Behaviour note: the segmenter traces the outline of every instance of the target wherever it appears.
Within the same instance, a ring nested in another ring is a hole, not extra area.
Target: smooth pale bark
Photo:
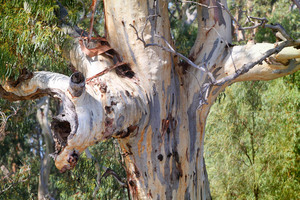
[[[181,66],[177,57],[157,47],[144,48],[143,43],[137,39],[136,31],[129,25],[134,26],[144,36],[145,42],[167,46],[164,41],[154,36],[155,33],[164,37],[171,45],[170,29],[167,1],[129,1],[111,0],[104,2],[107,37],[109,44],[120,56],[123,62],[128,63],[126,70],[132,70],[131,76],[119,74],[121,67],[101,73],[105,69],[116,64],[112,58],[103,54],[90,58],[83,53],[76,39],[71,51],[65,53],[77,70],[83,73],[85,77],[85,85],[80,74],[76,74],[69,78],[63,75],[45,72],[35,72],[33,77],[13,87],[7,84],[0,87],[0,93],[3,97],[11,100],[30,99],[48,94],[61,99],[64,105],[64,109],[61,114],[54,119],[51,125],[56,143],[55,162],[56,167],[63,172],[74,167],[81,152],[89,146],[109,137],[114,137],[118,140],[124,155],[126,166],[128,183],[133,199],[211,199],[203,155],[204,136],[206,119],[210,108],[218,94],[227,86],[237,81],[256,80],[269,80],[289,74],[299,70],[299,50],[292,47],[286,48],[278,54],[273,56],[237,78],[220,86],[214,86],[209,90],[207,103],[199,108],[200,94],[202,86],[211,81],[206,72],[187,66]],[[259,44],[233,47],[229,45],[231,41],[231,19],[215,0],[199,1],[215,7],[210,9],[203,7],[198,7],[198,35],[190,54],[190,59],[198,65],[204,64],[217,80],[232,74],[247,63],[258,60],[274,44]],[[227,2],[221,1],[225,6]]]
[[[43,136],[44,141],[43,150],[45,147],[45,151],[42,158],[40,169],[39,179],[38,194],[38,199],[41,200],[48,199],[52,199],[52,198],[49,193],[48,186],[49,176],[51,167],[50,156],[49,156],[53,151],[53,141],[51,133],[50,125],[48,120],[49,104],[49,98],[47,97],[43,97],[39,103],[38,101],[38,108],[36,116],[39,123],[41,127],[41,132]]]

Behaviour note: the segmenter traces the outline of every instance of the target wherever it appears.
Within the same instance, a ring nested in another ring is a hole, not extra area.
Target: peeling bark
[[[114,50],[110,56],[104,52],[91,57],[82,49],[78,39],[74,39],[73,48],[65,54],[79,72],[70,77],[48,72],[36,72],[15,84],[7,83],[0,87],[0,96],[13,101],[38,98],[45,95],[50,95],[61,100],[63,105],[63,111],[51,121],[51,127],[56,149],[54,155],[56,168],[63,172],[75,166],[81,153],[89,146],[110,137],[116,138],[121,146],[127,170],[127,182],[133,199],[211,199],[203,155],[203,150],[206,120],[211,106],[218,95],[225,87],[237,81],[258,80],[271,80],[294,72],[300,69],[299,49],[288,47],[266,58],[263,57],[265,53],[273,48],[275,44],[260,44],[231,47],[231,19],[229,15],[216,0],[203,0],[198,2],[211,6],[211,9],[198,5],[197,15],[199,31],[189,57],[198,67],[204,64],[217,81],[234,74],[248,63],[259,60],[258,64],[241,75],[208,88],[207,93],[207,102],[199,110],[199,103],[203,86],[213,81],[208,73],[186,64],[185,69],[178,62],[177,56],[158,47],[144,47],[144,43],[136,39],[136,32],[130,25],[134,26],[138,32],[142,32],[145,42],[164,46],[166,41],[172,46],[167,1],[122,1],[112,0],[104,2],[108,45]],[[227,8],[226,1],[220,1]],[[165,41],[155,35],[163,36]]]

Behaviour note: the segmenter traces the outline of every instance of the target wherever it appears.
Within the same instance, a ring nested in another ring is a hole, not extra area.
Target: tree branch
[[[2,120],[0,124],[0,141],[3,141],[5,137],[6,133],[5,131],[6,125],[7,122],[10,117],[17,114],[17,112],[19,109],[20,108],[15,109],[14,107],[10,107],[12,108],[14,112],[6,117],[5,113],[1,111],[0,112]]]
[[[106,178],[107,176],[112,175],[115,179],[120,185],[121,186],[127,188],[129,190],[127,183],[123,182],[120,177],[116,172],[109,168],[106,168],[106,167],[102,165],[102,169],[106,171],[101,175],[101,169],[100,165],[98,161],[90,152],[88,148],[85,151],[87,157],[95,161],[96,168],[97,174],[97,186],[94,190],[93,195],[94,198],[96,198],[96,195],[99,189],[100,189],[101,181],[102,178]]]
[[[261,57],[255,61],[251,63],[248,63],[244,65],[233,74],[220,79],[216,81],[216,83],[212,85],[218,86],[221,86],[227,82],[231,81],[235,79],[241,75],[246,73],[256,65],[258,64],[262,64],[262,62],[272,55],[276,53],[278,53],[285,47],[289,46],[290,41],[284,41],[286,42],[282,42],[281,44],[274,48],[269,50]]]

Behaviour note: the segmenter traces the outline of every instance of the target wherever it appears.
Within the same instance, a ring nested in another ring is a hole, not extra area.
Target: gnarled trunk
[[[277,51],[283,50],[278,54],[269,56],[267,63],[264,56],[274,48],[274,44],[261,44],[231,47],[231,18],[222,6],[226,7],[226,1],[207,0],[199,2],[211,7],[198,6],[198,35],[189,57],[197,68],[179,61],[178,55],[170,53],[161,47],[172,48],[172,44],[168,14],[168,1],[125,1],[111,0],[105,2],[105,15],[107,40],[113,49],[112,56],[104,54],[98,55],[91,58],[84,53],[82,47],[76,38],[73,48],[66,54],[78,71],[69,78],[63,75],[38,71],[16,86],[5,84],[0,89],[1,96],[11,100],[30,99],[49,94],[62,100],[64,107],[63,112],[53,119],[51,126],[56,143],[55,162],[57,168],[63,172],[74,167],[81,152],[90,145],[109,137],[115,137],[119,142],[126,162],[128,182],[133,199],[211,199],[203,155],[204,136],[206,119],[210,108],[219,93],[227,86],[237,81],[254,80],[269,80],[295,72],[300,68],[299,61],[300,51],[292,47],[283,48],[295,44],[286,42],[279,45]],[[260,64],[253,67],[245,65],[258,60]],[[155,33],[163,37],[155,37]]]

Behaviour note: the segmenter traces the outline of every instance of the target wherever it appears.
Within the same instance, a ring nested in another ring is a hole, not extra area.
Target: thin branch
[[[283,25],[277,24],[274,25],[270,24],[265,24],[264,26],[267,28],[269,28],[276,31],[280,32],[285,39],[292,41],[294,41],[294,40],[291,36],[287,34],[285,30],[282,26]]]
[[[236,24],[239,30],[243,30],[254,29],[258,27],[262,27],[269,28],[280,33],[286,40],[274,48],[269,50],[260,58],[257,61],[243,65],[243,67],[237,70],[235,65],[233,61],[233,64],[236,72],[233,74],[220,79],[216,81],[213,81],[209,83],[205,83],[200,90],[200,100],[198,109],[202,107],[202,105],[207,104],[208,97],[210,88],[214,86],[223,86],[226,82],[231,81],[235,79],[241,75],[246,73],[256,65],[261,63],[267,58],[274,54],[280,52],[284,48],[290,46],[299,46],[299,40],[295,41],[291,36],[287,34],[283,27],[279,24],[274,25],[270,24],[265,24],[269,21],[265,18],[254,17],[246,15],[249,22],[255,25],[247,27],[242,27],[227,8],[221,2],[217,2],[221,7],[221,8],[227,12],[227,13]],[[184,1],[184,2],[196,4],[205,8],[209,9],[219,7],[217,6],[211,6],[204,4],[192,1]],[[257,25],[251,20],[261,21]],[[298,0],[294,0],[294,2],[298,7],[299,2]],[[225,42],[228,48],[229,46],[226,40]],[[217,33],[221,37],[215,28],[213,28]],[[233,60],[231,52],[231,59]]]
[[[99,191],[101,183],[101,179],[104,177],[105,178],[110,175],[112,175],[119,184],[123,187],[127,188],[129,190],[127,183],[123,182],[120,177],[116,172],[109,168],[107,168],[104,166],[102,165],[100,168],[100,165],[98,161],[95,157],[93,157],[89,150],[89,148],[88,147],[85,151],[87,157],[95,161],[96,168],[97,172],[97,187],[94,189],[93,196],[95,198],[98,191]],[[101,167],[104,170],[106,171],[101,175]]]
[[[21,183],[27,181],[28,179],[27,178],[19,181],[14,182],[6,188],[4,190],[0,191],[0,195],[7,191],[8,190],[12,187],[19,183]]]
[[[221,7],[224,11],[225,10],[230,17],[236,24],[238,26],[238,30],[245,30],[254,29],[260,27],[264,27],[269,28],[276,31],[280,32],[287,40],[293,40],[286,32],[283,27],[279,24],[274,25],[266,24],[269,21],[264,17],[262,18],[250,16],[246,15],[248,21],[254,24],[253,26],[245,27],[244,27],[241,25],[239,23],[231,13],[225,6],[225,5],[219,2],[217,2]],[[193,3],[203,7],[205,7],[208,9],[215,8],[218,6],[211,6],[204,4],[192,1],[183,1],[189,3]],[[253,19],[259,21],[261,22],[257,24],[256,24],[251,20]],[[299,0],[293,0],[296,5],[300,4]]]
[[[95,200],[96,196],[96,195],[100,188],[100,184],[98,180],[100,179],[101,175],[101,168],[99,163],[98,160],[95,159],[95,157],[93,157],[89,150],[89,149],[88,147],[85,151],[87,157],[93,160],[94,162],[95,160],[95,166],[97,173],[97,183],[96,181],[97,185],[96,188],[94,189],[93,196]]]
[[[181,1],[183,2],[197,4],[199,6],[204,7],[208,9],[215,8],[219,7],[217,6],[211,6],[197,2],[193,1]]]
[[[19,108],[15,109],[14,107],[10,107],[12,108],[14,112],[8,116],[6,117],[5,113],[1,111],[0,112],[2,120],[2,122],[0,124],[0,141],[2,141],[5,137],[6,134],[5,129],[6,125],[8,120],[11,116],[16,115]]]
[[[239,144],[242,151],[244,152],[250,163],[250,165],[253,165],[252,161],[248,153],[247,147],[241,144]],[[245,163],[246,165],[246,162]]]
[[[99,181],[100,181],[101,184],[101,179],[104,178],[105,178],[110,175],[112,175],[119,184],[124,187],[128,188],[127,183],[123,182],[118,174],[113,170],[109,168],[108,167],[101,177]]]

